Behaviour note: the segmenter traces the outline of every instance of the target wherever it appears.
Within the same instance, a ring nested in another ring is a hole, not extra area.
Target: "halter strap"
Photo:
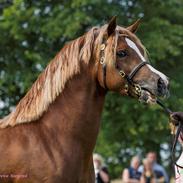
[[[107,69],[107,65],[105,63],[102,65],[103,73],[103,80],[104,88],[107,89],[106,79]]]
[[[102,41],[102,44],[100,46],[100,64],[102,65],[103,75],[103,84],[105,89],[107,90],[106,76],[107,74],[107,66],[105,62],[105,52],[104,51],[106,47],[106,38],[104,37]]]

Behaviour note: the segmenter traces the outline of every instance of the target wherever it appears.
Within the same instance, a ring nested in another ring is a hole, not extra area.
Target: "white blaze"
[[[141,59],[141,60],[145,62],[146,61],[144,57],[141,53],[140,51],[134,42],[127,38],[125,38],[126,41],[128,46],[130,46],[134,51],[135,49],[135,51]]]
[[[126,37],[125,39],[127,43],[127,45],[133,49],[138,55],[143,62],[147,61],[146,60],[143,55],[142,55],[140,51],[136,45],[133,41]],[[168,81],[166,76],[162,73],[157,70],[150,65],[148,64],[147,66],[150,70],[158,75],[160,76],[158,77],[160,77],[164,80],[165,84],[168,84]]]

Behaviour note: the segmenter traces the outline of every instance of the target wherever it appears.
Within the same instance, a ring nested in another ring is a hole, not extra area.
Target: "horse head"
[[[99,65],[98,68],[98,81],[102,87],[108,90],[116,91],[123,95],[129,95],[133,97],[139,98],[142,102],[152,103],[156,101],[156,97],[167,97],[169,92],[168,87],[169,83],[168,78],[164,74],[152,67],[148,61],[148,59],[145,48],[135,34],[136,31],[139,25],[139,20],[130,26],[126,28],[121,27],[116,25],[116,19],[114,16],[109,23],[103,27],[103,31],[101,34],[98,44],[98,55],[97,57]]]

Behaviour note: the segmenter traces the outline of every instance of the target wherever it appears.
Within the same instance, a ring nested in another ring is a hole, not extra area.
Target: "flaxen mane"
[[[91,56],[94,39],[94,32],[96,28],[93,28],[87,33],[83,36],[73,41],[67,45],[61,50],[40,75],[36,81],[26,95],[20,101],[13,112],[6,117],[0,120],[0,128],[4,128],[8,126],[14,126],[18,124],[31,122],[39,119],[42,115],[48,108],[48,107],[64,89],[66,82],[70,79],[76,74],[80,72],[80,61],[85,62],[87,65]]]

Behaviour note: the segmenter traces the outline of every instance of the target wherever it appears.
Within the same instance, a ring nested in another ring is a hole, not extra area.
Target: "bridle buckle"
[[[100,64],[104,64],[105,58],[102,56],[100,59]]]
[[[100,50],[103,51],[104,51],[105,47],[106,47],[104,43],[100,45]]]
[[[120,70],[119,73],[120,74],[122,78],[124,78],[126,74],[125,73],[123,70]]]
[[[141,94],[141,90],[142,92],[140,85],[136,84],[134,84],[135,92],[136,95],[140,96]]]
[[[128,93],[128,84],[125,84],[125,92]]]

